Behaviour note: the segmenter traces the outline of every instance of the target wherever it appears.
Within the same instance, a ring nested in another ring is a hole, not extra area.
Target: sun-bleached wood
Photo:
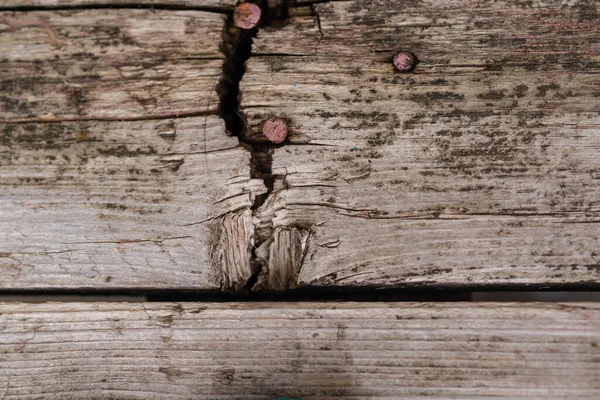
[[[250,138],[260,143],[262,123],[272,115],[288,120],[290,144],[274,149],[272,171],[280,184],[261,209],[261,227],[279,234],[293,229],[306,245],[294,255],[302,263],[289,286],[459,287],[513,285],[560,285],[597,287],[600,280],[600,166],[597,161],[600,142],[599,29],[600,16],[593,1],[483,1],[477,0],[371,1],[357,0],[317,4],[295,13],[285,25],[259,30],[241,87],[241,108],[248,121]],[[391,59],[398,51],[412,51],[419,61],[413,74],[394,73]],[[279,243],[281,254],[271,249],[266,268],[289,256],[289,246]],[[263,271],[268,282],[276,272]]]
[[[3,400],[40,398],[49,399],[125,398],[130,399],[268,399],[278,397],[313,399],[387,398],[391,399],[444,398],[596,399],[600,389],[600,307],[592,303],[549,304],[439,303],[290,303],[182,303],[62,303],[28,304],[2,303],[0,307],[0,396]]]
[[[0,26],[2,33],[0,40],[0,80],[1,84],[0,121],[38,121],[96,119],[125,119],[181,116],[215,111],[218,103],[214,89],[221,76],[223,56],[219,48],[224,27],[225,15],[200,11],[137,10],[133,9],[42,11],[36,12],[0,12]]]
[[[238,139],[226,136],[222,121],[215,116],[166,120],[130,121],[96,121],[92,123],[66,122],[54,124],[0,124],[4,142],[0,144],[0,183],[3,189],[0,198],[0,286],[5,289],[110,287],[159,288],[167,287],[213,289],[238,285],[234,278],[220,277],[225,264],[240,270],[235,276],[243,283],[251,274],[249,263],[252,229],[243,229],[237,221],[251,222],[252,190],[259,194],[263,187],[263,182],[249,179],[249,152],[238,147]],[[219,242],[226,242],[233,264],[210,259]],[[222,284],[224,279],[232,280],[232,285]],[[228,231],[218,235],[224,225]]]
[[[237,4],[238,0],[3,0],[0,4],[0,10],[9,8],[14,9],[43,8],[73,8],[78,7],[82,8],[114,6],[124,7],[129,6],[133,8],[143,6],[152,6],[165,8],[174,7],[200,9],[213,10],[217,12],[231,10]]]
[[[250,179],[250,153],[239,146],[238,139],[228,135],[223,121],[215,114],[219,100],[215,87],[222,74],[223,55],[219,49],[226,16],[213,12],[118,9],[0,13],[0,58],[0,104],[0,285],[0,289],[183,288],[214,290],[243,286],[251,274],[250,261],[253,237],[251,209],[255,195],[265,190],[262,181]],[[227,259],[221,256],[221,247],[228,247]]]
[[[95,287],[173,287],[244,287],[252,273],[252,252],[265,265],[256,288],[283,289],[299,286],[440,287],[555,285],[597,286],[600,271],[596,150],[600,147],[596,74],[599,55],[595,25],[598,16],[591,2],[517,1],[365,1],[355,0],[294,7],[289,20],[261,28],[242,85],[241,105],[250,125],[250,140],[260,142],[261,123],[271,114],[288,119],[291,143],[273,150],[274,191],[254,216],[250,206],[265,185],[250,177],[250,153],[229,136],[216,116],[218,101],[214,88],[222,74],[224,13],[194,10],[82,9],[0,13],[0,105],[2,197],[0,267],[10,277],[0,282],[4,288]],[[412,75],[395,74],[390,62],[395,51],[413,51],[420,61]],[[256,232],[266,240],[253,251]],[[153,273],[146,283],[138,275],[138,270]],[[164,253],[165,242],[178,249]]]

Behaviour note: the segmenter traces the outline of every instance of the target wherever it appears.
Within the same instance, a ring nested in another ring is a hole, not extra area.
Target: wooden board
[[[128,7],[152,6],[156,8],[185,8],[202,9],[218,11],[219,9],[224,10],[231,10],[238,2],[234,0],[3,0],[0,5],[0,9],[12,9],[51,8],[78,8],[107,7]]]
[[[251,273],[249,263],[250,254],[252,189],[260,192],[262,182],[249,179],[249,153],[238,147],[237,139],[226,136],[222,121],[211,115],[207,120],[203,117],[168,120],[113,122],[5,125],[2,132],[10,134],[11,145],[2,145],[0,183],[3,187],[0,199],[0,268],[2,289],[103,287],[220,289],[231,286],[218,277],[223,262],[210,259],[216,241],[223,238],[223,246],[230,237],[234,243],[227,243],[235,268],[239,269],[242,286]],[[219,224],[234,231],[223,232]],[[206,143],[202,136],[206,123]]]
[[[274,150],[272,171],[276,178],[275,190],[260,210],[263,229],[271,231],[272,243],[264,252],[263,287],[295,286],[386,287],[544,286],[597,287],[600,280],[600,168],[597,161],[600,144],[600,32],[597,28],[600,18],[596,1],[441,1],[355,0],[319,4],[298,11],[282,26],[259,30],[241,87],[241,108],[248,120],[250,140],[263,143],[262,124],[270,115],[287,119],[290,133],[288,144]],[[395,73],[390,60],[397,51],[412,51],[420,62],[410,74]]]
[[[219,49],[225,16],[217,13],[194,11],[169,11],[115,9],[0,13],[1,40],[0,51],[0,104],[0,289],[165,288],[188,288],[214,290],[243,286],[251,274],[250,260],[253,237],[251,210],[255,195],[265,190],[262,182],[250,178],[250,153],[239,146],[238,139],[227,135],[223,121],[216,114],[218,97],[214,89],[220,77],[224,57]]]
[[[183,116],[215,112],[218,102],[214,89],[221,75],[223,56],[219,48],[225,20],[222,14],[197,11],[181,11],[109,9],[105,10],[84,10],[0,13],[0,25],[3,29],[0,51],[0,80],[2,90],[0,100],[0,118],[1,122],[52,120],[111,119],[118,120]]]
[[[600,268],[598,216],[598,92],[598,16],[592,1],[565,3],[505,0],[489,4],[483,1],[344,1],[293,7],[289,19],[260,28],[242,85],[242,109],[249,123],[249,143],[265,143],[259,132],[266,117],[275,114],[290,121],[290,142],[273,150],[274,190],[258,210],[252,210],[255,198],[267,190],[263,181],[251,178],[251,152],[227,134],[216,113],[219,100],[214,89],[223,72],[226,12],[211,1],[197,5],[136,9],[117,1],[94,10],[94,2],[61,0],[57,3],[38,1],[30,11],[0,11],[0,185],[0,273],[0,289],[164,288],[237,289],[248,286],[256,260],[264,265],[255,289],[286,289],[298,286],[479,288],[486,286],[598,287]],[[420,62],[413,74],[395,74],[389,60],[398,50],[414,51]]]
[[[593,303],[547,304],[477,304],[385,303],[229,304],[192,303],[176,304],[154,303],[81,303],[0,304],[0,399],[87,399],[91,398],[164,399],[269,399],[284,397],[308,399],[343,398],[445,398],[596,399],[600,390],[600,307]]]

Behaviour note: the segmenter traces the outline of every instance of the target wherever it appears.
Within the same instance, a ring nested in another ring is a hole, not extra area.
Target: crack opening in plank
[[[288,6],[286,1],[276,2],[265,0],[250,1],[261,8],[261,22],[254,28],[246,30],[236,27],[234,23],[233,14],[229,14],[226,21],[221,49],[225,56],[221,80],[217,86],[217,92],[219,96],[218,114],[224,121],[228,132],[232,135],[237,137],[243,147],[251,153],[251,179],[261,179],[266,187],[266,193],[256,195],[251,209],[254,216],[258,216],[259,210],[273,192],[276,177],[272,172],[273,150],[284,145],[257,143],[249,138],[246,119],[240,111],[240,83],[246,71],[246,61],[250,58],[253,41],[261,26],[269,26],[275,21],[286,19],[288,15]],[[272,234],[272,228],[262,229],[254,228],[254,242],[251,252],[250,264],[252,273],[240,292],[249,294],[256,285],[268,262],[265,257],[257,255],[257,250],[264,244],[269,241]]]

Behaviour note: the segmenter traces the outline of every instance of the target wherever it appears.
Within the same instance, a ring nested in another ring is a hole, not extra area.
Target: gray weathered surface
[[[2,143],[0,179],[3,189],[0,198],[0,259],[1,287],[6,288],[37,288],[126,287],[143,288],[166,287],[218,289],[222,282],[214,276],[209,257],[214,240],[228,241],[230,251],[246,279],[250,274],[249,266],[251,230],[236,234],[215,236],[223,224],[223,218],[210,219],[230,213],[250,224],[251,188],[261,191],[262,182],[249,179],[249,153],[238,147],[237,139],[226,136],[222,122],[215,115],[207,118],[206,143],[203,138],[206,117],[165,120],[131,121],[96,121],[92,123],[67,122],[54,124],[9,124],[1,127],[10,144]],[[238,253],[233,243],[242,247]]]
[[[600,388],[600,307],[596,304],[481,304],[380,303],[240,304],[88,303],[0,304],[0,399],[86,399],[90,398],[165,399],[236,399],[247,398],[264,399],[286,396],[305,399],[342,398],[458,398],[597,399]]]
[[[225,18],[222,14],[197,11],[178,11],[119,9],[115,10],[84,10],[0,13],[0,27],[3,31],[0,46],[0,76],[2,92],[0,99],[0,121],[107,119],[155,118],[215,111],[218,101],[214,89],[221,75],[223,56],[219,49]]]
[[[598,285],[600,274],[600,196],[598,152],[600,147],[599,16],[596,1],[438,1],[352,1],[318,4],[303,14],[297,11],[285,26],[259,30],[242,84],[242,108],[255,141],[261,141],[261,124],[271,114],[290,120],[290,144],[274,150],[272,170],[281,183],[261,209],[263,230],[272,223],[276,233],[292,229],[308,238],[306,247],[294,254],[303,260],[296,280],[299,285],[336,286],[424,286],[577,284]],[[413,51],[420,61],[413,74],[395,74],[390,60],[397,51]],[[289,246],[279,246],[286,254],[271,251],[269,266],[288,256]]]
[[[0,9],[7,8],[16,9],[20,8],[37,7],[41,8],[48,7],[48,8],[89,7],[99,6],[103,7],[108,5],[115,6],[124,6],[139,7],[140,5],[155,6],[185,7],[207,9],[211,10],[213,9],[217,10],[221,9],[225,10],[232,9],[237,2],[236,0],[3,0],[0,4]]]
[[[274,191],[258,210],[251,210],[255,197],[266,190],[262,181],[251,178],[250,153],[226,134],[224,124],[216,116],[218,101],[214,87],[222,75],[225,14],[217,2],[189,3],[189,10],[119,8],[0,12],[0,249],[0,288],[240,288],[248,283],[256,259],[264,268],[255,287],[280,290],[298,286],[449,287],[536,285],[598,286],[600,273],[599,152],[598,18],[595,1],[553,1],[371,1],[353,0],[294,7],[290,19],[259,30],[241,89],[241,105],[250,127],[249,141],[261,142],[261,123],[269,114],[286,118],[290,125],[289,143],[273,150]],[[398,50],[413,51],[421,61],[413,74],[394,74],[389,60]],[[94,7],[88,0],[36,1],[18,4]]]
[[[263,191],[263,182],[250,179],[250,153],[239,146],[237,139],[227,135],[223,121],[215,115],[218,102],[215,86],[221,76],[223,57],[219,49],[224,22],[222,14],[194,11],[123,10],[119,9],[1,13],[0,64],[0,186],[0,287],[16,289],[47,288],[180,288],[217,289],[237,285],[249,278],[252,236],[250,208],[254,194]],[[219,241],[228,244],[230,264],[219,259]],[[222,270],[232,268],[238,281],[230,284]]]

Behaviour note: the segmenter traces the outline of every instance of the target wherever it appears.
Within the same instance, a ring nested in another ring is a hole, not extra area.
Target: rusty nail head
[[[261,10],[259,6],[255,4],[251,3],[243,3],[235,8],[233,19],[234,17],[234,24],[238,27],[242,29],[251,29],[255,27],[260,19],[261,15]]]
[[[412,53],[406,52],[399,52],[394,56],[393,60],[393,64],[397,72],[410,72],[414,68],[415,64],[415,57]]]
[[[274,117],[266,121],[263,127],[263,135],[265,136],[273,143],[279,144],[285,141],[288,133],[287,125],[285,121],[279,118]]]

